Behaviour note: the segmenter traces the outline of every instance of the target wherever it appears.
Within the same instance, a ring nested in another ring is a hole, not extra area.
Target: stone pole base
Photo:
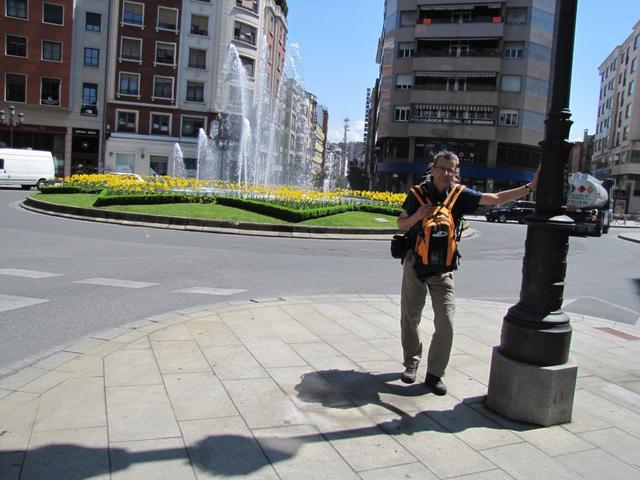
[[[494,347],[492,357],[488,390],[486,401],[486,406],[497,413],[512,420],[544,426],[548,426],[570,422],[571,418],[577,375],[577,363],[570,358],[565,364],[550,366],[542,366],[529,364],[510,359],[501,353],[499,347]]]

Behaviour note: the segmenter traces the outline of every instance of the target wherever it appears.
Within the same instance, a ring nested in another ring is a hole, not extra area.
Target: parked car
[[[20,149],[0,148],[0,184],[15,185],[20,185],[22,189],[29,190],[34,186],[39,189],[47,185],[48,182],[54,180],[55,176],[55,168],[52,153],[48,151],[42,151],[27,149]]]
[[[145,182],[144,178],[139,175],[135,173],[125,172],[119,172],[107,171],[106,170],[105,175],[109,175],[118,176],[125,180],[133,180],[133,181],[142,183]]]
[[[497,221],[503,223],[509,220],[517,221],[520,223],[524,223],[524,218],[535,212],[535,202],[519,200],[510,204],[485,210],[485,216],[488,222],[492,222]]]

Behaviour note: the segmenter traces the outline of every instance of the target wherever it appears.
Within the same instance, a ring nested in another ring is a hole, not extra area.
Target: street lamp
[[[224,167],[224,150],[226,149],[227,145],[226,133],[223,125],[217,120],[213,120],[211,123],[210,133],[210,137],[212,141],[214,141],[220,152],[220,169],[219,176],[220,180],[225,180],[223,179]]]
[[[566,167],[571,144],[568,139],[571,124],[569,102],[577,0],[559,0],[556,11],[555,47],[550,108],[545,123],[545,135],[542,143],[542,162],[537,190],[536,213],[528,218],[520,301],[510,308],[503,321],[500,345],[493,352],[487,398],[487,407],[511,419],[545,426],[570,422],[577,374],[577,365],[569,357],[572,328],[568,316],[562,309],[569,238],[576,230],[574,221],[565,214],[565,198]]]
[[[8,119],[4,110],[0,110],[0,124],[4,125],[8,125],[10,129],[10,148],[13,148],[13,127],[24,123],[24,115],[21,111],[16,114],[16,109],[12,104],[9,107]]]

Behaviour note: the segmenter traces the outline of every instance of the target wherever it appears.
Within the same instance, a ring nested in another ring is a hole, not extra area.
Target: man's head
[[[442,191],[448,188],[455,179],[459,161],[458,156],[451,152],[447,151],[441,151],[435,155],[432,170],[432,176],[433,182],[438,190]]]

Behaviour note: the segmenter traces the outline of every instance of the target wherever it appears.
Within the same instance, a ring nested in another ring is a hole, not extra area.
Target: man
[[[446,395],[447,388],[442,379],[449,360],[453,336],[453,322],[455,311],[455,289],[453,272],[423,274],[416,271],[416,263],[421,261],[413,249],[418,232],[422,229],[422,219],[433,212],[435,204],[441,204],[446,198],[456,176],[459,163],[458,157],[451,152],[443,151],[435,156],[430,179],[421,184],[421,190],[426,193],[430,202],[422,206],[413,193],[409,192],[403,204],[403,209],[397,220],[397,227],[402,230],[410,230],[411,247],[404,260],[401,294],[401,340],[403,349],[405,370],[400,379],[405,383],[414,383],[422,354],[422,345],[418,329],[427,294],[430,293],[434,317],[434,331],[428,352],[425,384],[435,395]],[[537,171],[532,181],[526,185],[496,193],[482,193],[465,187],[452,208],[452,214],[457,225],[462,215],[473,213],[479,205],[499,205],[517,200],[536,190],[538,175]]]

